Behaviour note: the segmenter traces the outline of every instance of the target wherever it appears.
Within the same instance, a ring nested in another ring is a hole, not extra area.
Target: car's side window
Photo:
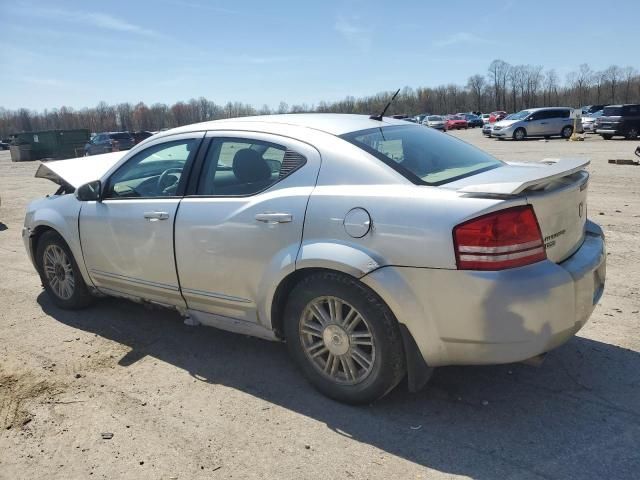
[[[195,139],[182,139],[154,145],[147,148],[131,158],[112,175],[108,181],[105,198],[117,199],[122,198],[150,198],[176,195],[183,171],[187,162],[195,153],[199,140]]]
[[[281,145],[258,140],[231,138],[218,138],[213,140],[209,148],[198,184],[197,194],[211,196],[242,196],[253,195],[266,189],[304,164],[305,158]]]

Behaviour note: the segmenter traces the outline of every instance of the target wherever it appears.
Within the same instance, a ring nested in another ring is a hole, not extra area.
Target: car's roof
[[[573,108],[569,107],[538,107],[536,108],[527,108],[522,110],[524,110],[532,112],[544,110],[567,110],[567,109],[571,110]]]
[[[216,130],[223,129],[227,123],[234,129],[243,128],[250,130],[270,125],[289,125],[319,130],[334,135],[341,135],[356,131],[393,125],[408,125],[407,121],[384,117],[382,121],[370,119],[368,115],[321,113],[302,113],[300,114],[282,114],[244,117],[224,119],[188,125],[171,130],[171,133],[187,132],[201,130]]]

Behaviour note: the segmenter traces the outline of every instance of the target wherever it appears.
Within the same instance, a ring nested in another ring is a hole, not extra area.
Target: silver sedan
[[[437,365],[511,363],[536,357],[566,342],[586,323],[604,290],[606,247],[601,229],[587,219],[588,160],[570,159],[524,164],[504,163],[462,141],[421,126],[391,119],[353,115],[309,114],[228,119],[182,127],[153,136],[129,151],[41,164],[36,175],[58,183],[58,192],[29,204],[23,231],[24,243],[47,293],[59,308],[86,308],[96,295],[109,295],[175,308],[191,324],[202,324],[272,340],[285,340],[295,362],[314,386],[330,397],[349,403],[369,403],[393,389],[406,375],[410,390],[422,388]]]

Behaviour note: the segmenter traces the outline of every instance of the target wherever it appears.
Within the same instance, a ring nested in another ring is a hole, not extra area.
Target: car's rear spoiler
[[[568,158],[560,159],[545,159],[539,163],[508,163],[509,167],[497,168],[476,176],[467,178],[465,184],[456,189],[459,193],[498,195],[517,195],[530,188],[550,183],[557,179],[569,176],[584,169],[590,163],[590,159]],[[471,183],[475,177],[480,183]]]

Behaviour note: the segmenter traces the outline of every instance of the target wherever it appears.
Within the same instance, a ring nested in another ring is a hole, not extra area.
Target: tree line
[[[386,114],[410,114],[427,113],[442,114],[469,111],[487,112],[497,110],[515,111],[540,106],[561,106],[578,107],[589,104],[640,103],[640,75],[634,67],[612,65],[604,70],[596,71],[587,64],[580,65],[578,69],[569,73],[563,82],[554,69],[546,70],[540,65],[515,65],[496,59],[489,66],[486,73],[471,75],[463,86],[455,83],[433,87],[403,88]],[[125,130],[146,130],[155,131],[203,121],[260,114],[316,112],[353,113],[365,114],[379,113],[390,98],[391,92],[382,92],[375,95],[358,98],[348,96],[342,100],[331,102],[322,101],[315,105],[290,105],[282,101],[276,109],[264,104],[260,109],[238,101],[221,105],[203,97],[169,105],[157,102],[149,106],[142,102],[136,104],[126,103],[111,105],[101,101],[96,107],[77,110],[68,107],[38,112],[26,109],[8,110],[0,107],[0,137],[4,138],[13,133],[42,130],[86,128],[93,132]]]

